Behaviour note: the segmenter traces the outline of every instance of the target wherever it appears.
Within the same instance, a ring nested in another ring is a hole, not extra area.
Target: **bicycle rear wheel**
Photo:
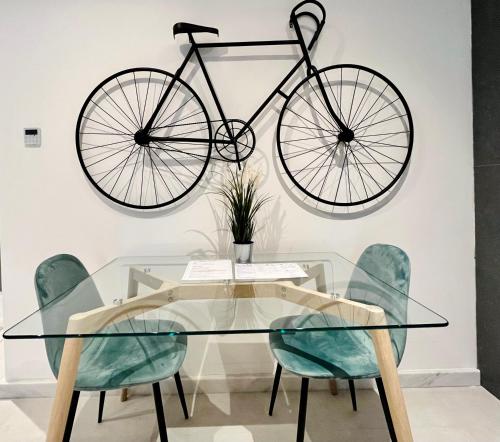
[[[343,64],[324,68],[309,76],[296,86],[287,99],[279,117],[277,136],[278,153],[285,173],[298,190],[318,202],[334,206],[352,206],[367,203],[383,195],[398,181],[409,163],[413,142],[413,124],[409,108],[402,94],[390,80],[370,68],[351,64]],[[318,76],[333,110],[350,132],[342,132],[331,115],[317,80]]]
[[[152,68],[135,68],[122,71],[107,78],[94,89],[85,102],[79,115],[76,128],[76,143],[79,161],[88,179],[99,192],[117,204],[136,209],[156,209],[174,203],[187,195],[198,183],[205,172],[211,153],[211,143],[199,141],[191,142],[177,141],[173,142],[143,141],[137,136],[147,123],[174,77],[168,72]],[[211,125],[204,105],[188,84],[177,78],[156,117],[149,134],[159,137],[211,139]]]

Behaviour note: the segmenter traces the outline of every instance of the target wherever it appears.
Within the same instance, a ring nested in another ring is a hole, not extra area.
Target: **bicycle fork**
[[[340,117],[336,114],[329,100],[317,69],[311,62],[309,55],[309,51],[314,43],[315,40],[311,41],[309,49],[306,44],[302,32],[298,23],[297,16],[293,16],[291,19],[291,25],[295,29],[301,49],[303,53],[303,56],[307,66],[307,75],[313,74],[318,84],[322,96],[325,102],[328,111],[338,127],[339,131],[338,140],[341,142],[348,143],[354,139],[354,132],[347,127],[342,121]],[[339,106],[339,112],[342,113],[342,111]]]

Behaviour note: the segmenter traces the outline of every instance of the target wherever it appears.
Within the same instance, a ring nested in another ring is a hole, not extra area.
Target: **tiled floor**
[[[191,418],[184,421],[177,396],[163,396],[169,430],[169,441],[174,442],[256,442],[295,441],[298,399],[298,392],[288,393],[281,392],[277,400],[274,417],[268,417],[267,412],[269,394],[263,393],[213,394],[208,395],[202,394],[187,397]],[[461,388],[405,389],[405,393],[415,441],[422,442],[491,442],[500,441],[500,402],[481,387]],[[312,392],[309,397],[306,442],[354,441],[361,442],[390,441],[377,394],[373,391],[359,390],[358,395],[358,413],[352,411],[348,392],[342,391],[335,398],[327,392]],[[97,397],[82,396],[76,419],[72,441],[158,441],[158,436],[152,396],[132,396],[128,402],[120,403],[118,395],[106,399],[103,424],[97,424]],[[52,399],[15,399],[0,401],[0,438],[1,442],[20,441],[43,441]]]

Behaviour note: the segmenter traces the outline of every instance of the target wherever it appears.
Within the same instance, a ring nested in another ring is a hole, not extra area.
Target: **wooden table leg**
[[[370,330],[373,341],[377,357],[378,365],[383,382],[392,419],[398,442],[412,442],[413,440],[405,402],[401,389],[393,352],[389,333],[387,329]]]
[[[77,375],[80,356],[83,344],[83,338],[72,338],[65,340],[64,348],[61,360],[56,389],[55,397],[52,408],[47,435],[46,442],[61,442],[64,434],[70,403]]]
[[[123,388],[121,391],[121,396],[120,398],[121,402],[124,402],[128,400],[128,388]]]
[[[338,388],[337,383],[335,379],[331,379],[330,381],[329,379],[329,385],[330,391],[332,395],[338,395]]]

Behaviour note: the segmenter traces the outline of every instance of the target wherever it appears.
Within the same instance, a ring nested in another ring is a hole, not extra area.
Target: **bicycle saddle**
[[[173,27],[173,31],[174,39],[177,34],[184,33],[190,34],[193,33],[199,33],[204,32],[219,35],[218,29],[194,24],[182,22],[177,22]]]

